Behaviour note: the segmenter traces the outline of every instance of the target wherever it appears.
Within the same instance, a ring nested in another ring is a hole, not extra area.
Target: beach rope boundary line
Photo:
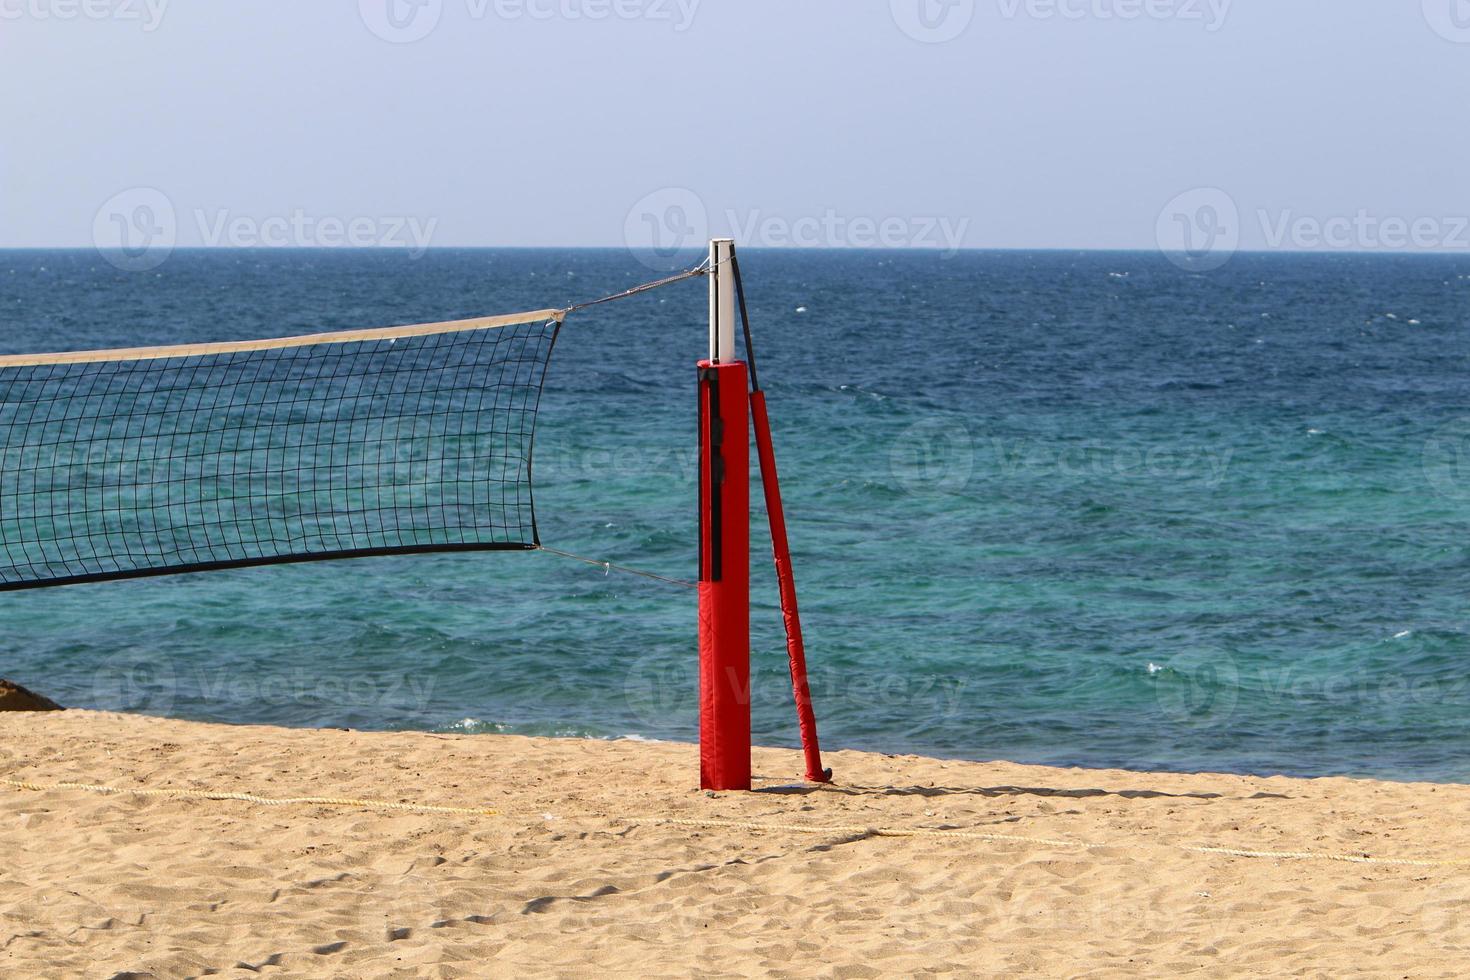
[[[636,824],[650,822],[687,826],[718,827],[753,831],[851,835],[900,838],[948,838],[973,839],[1005,843],[1026,843],[1086,850],[1134,847],[1131,842],[1102,843],[961,830],[918,828],[888,828],[859,825],[819,825],[725,820],[714,818],[655,818],[629,821]],[[1306,860],[1417,867],[1470,866],[1470,858],[1436,859],[1393,858],[1323,852],[1255,850],[1161,842],[1160,846],[1200,854],[1259,859]]]
[[[460,807],[349,798],[319,797],[270,798],[253,794],[205,790],[126,788],[74,782],[40,783],[0,777],[0,783],[18,789],[34,791],[78,790],[111,795],[128,795],[141,797],[195,799],[244,802],[269,806],[316,805],[410,812],[494,816],[500,812],[492,808]]]
[[[656,816],[620,818],[625,822],[638,826],[658,825],[746,830],[755,832],[796,833],[811,835],[980,840],[997,843],[1030,844],[1088,850],[1111,848],[1137,848],[1134,842],[1104,843],[954,829],[876,827],[868,825],[825,825],[760,821],[742,821],[718,818],[683,818]],[[270,806],[315,805],[422,813],[485,816],[506,816],[501,810],[482,807],[464,807],[333,797],[270,798],[253,794],[204,790],[125,788],[76,782],[43,783],[0,777],[0,785],[35,792],[74,790],[112,795],[242,802]],[[1470,858],[1437,859],[1380,857],[1324,852],[1259,850],[1197,845],[1160,843],[1164,847],[1192,853],[1254,859],[1296,860],[1410,867],[1470,867]]]

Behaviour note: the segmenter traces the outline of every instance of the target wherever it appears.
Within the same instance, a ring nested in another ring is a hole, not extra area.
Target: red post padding
[[[764,392],[756,389],[749,396],[771,537],[781,605],[787,641],[789,666],[805,763],[805,779],[815,782],[831,782],[832,772],[822,766],[816,724],[808,680],[803,639],[788,539]]]
[[[701,788],[715,790],[749,790],[751,786],[751,715],[749,619],[749,423],[746,397],[747,379],[745,363],[699,361],[700,526],[699,609]]]

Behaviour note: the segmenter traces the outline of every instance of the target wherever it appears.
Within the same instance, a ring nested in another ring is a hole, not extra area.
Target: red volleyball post
[[[749,429],[746,364],[734,359],[734,287],[729,260],[733,252],[733,240],[719,239],[710,242],[710,357],[698,363],[699,391],[700,508],[699,612],[701,788],[712,790],[749,790],[751,786],[751,715],[749,616]]]

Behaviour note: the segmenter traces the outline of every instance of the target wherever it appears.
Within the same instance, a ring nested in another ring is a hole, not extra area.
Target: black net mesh
[[[533,431],[540,390],[559,324],[550,321],[425,335],[133,360],[0,366],[0,590],[238,566],[409,552],[533,548],[537,539],[530,480]]]

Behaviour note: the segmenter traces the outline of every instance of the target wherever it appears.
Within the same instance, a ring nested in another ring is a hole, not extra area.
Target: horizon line
[[[243,246],[207,245],[176,245],[169,252],[265,253],[274,252],[308,252],[319,253],[352,252],[412,253],[416,258],[431,252],[469,251],[582,251],[622,252],[634,257],[649,252],[624,245],[537,245],[477,244],[473,245],[439,245],[420,247],[405,245],[265,245]],[[903,246],[897,247],[824,245],[818,246],[737,244],[744,251],[799,253],[938,253],[948,255],[964,253],[1065,253],[1150,255],[1167,258],[1188,254],[1183,251],[1143,247],[1107,246],[966,246],[955,248],[939,246]],[[1228,256],[1302,255],[1307,256],[1373,256],[1440,257],[1460,255],[1470,258],[1470,249],[1443,248],[1413,249],[1337,249],[1273,248],[1234,248]],[[101,256],[122,251],[118,248],[105,249],[92,245],[0,245],[0,252],[90,252]],[[702,254],[702,250],[690,250],[693,257]],[[1201,261],[1218,257],[1212,254],[1202,257]]]

